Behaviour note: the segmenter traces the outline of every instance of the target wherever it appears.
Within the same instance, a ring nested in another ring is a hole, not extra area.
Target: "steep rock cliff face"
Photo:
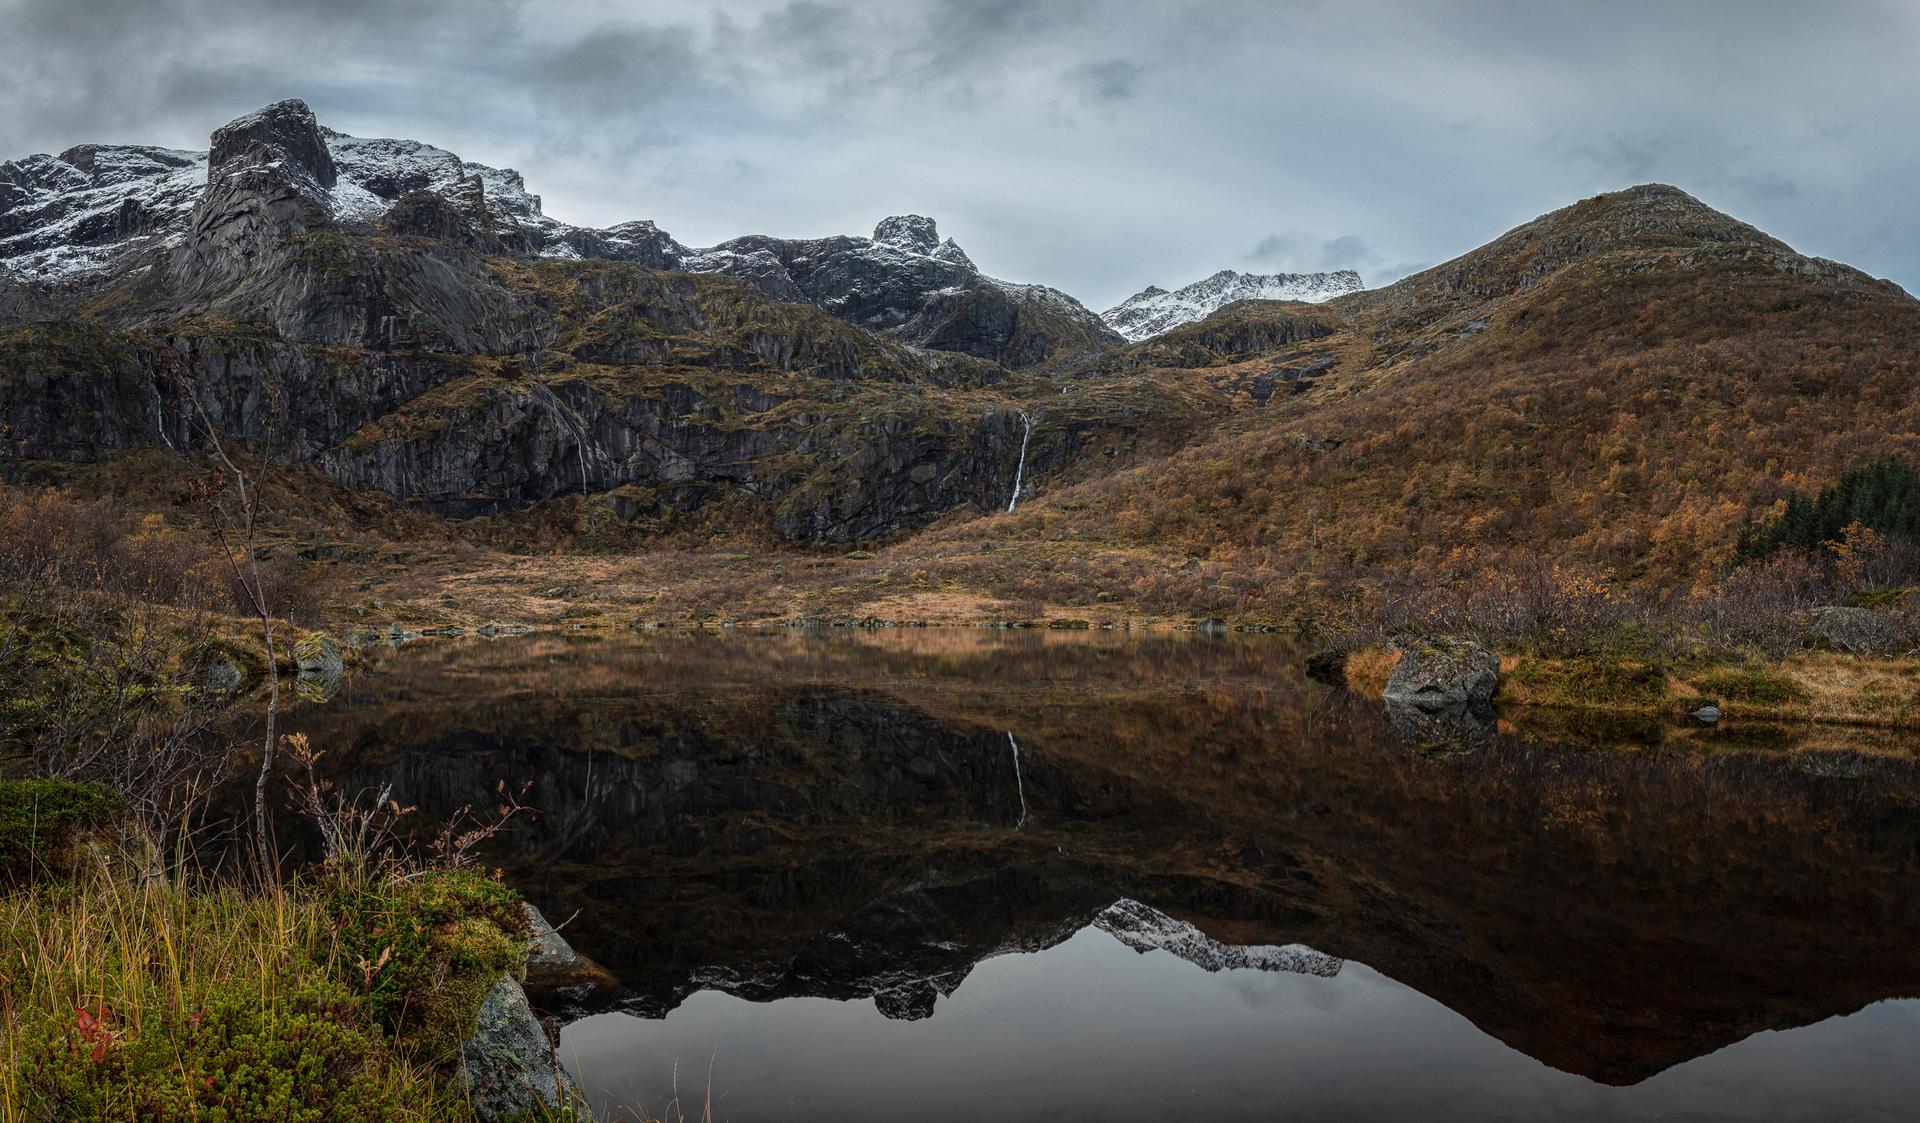
[[[294,236],[287,265],[236,284],[185,315],[128,314],[117,326],[82,319],[35,323],[0,333],[0,450],[13,459],[85,463],[144,445],[191,451],[199,442],[181,378],[191,378],[207,414],[225,433],[352,488],[380,490],[428,511],[454,516],[486,514],[572,495],[602,496],[621,518],[693,511],[731,494],[762,503],[776,531],[806,541],[854,541],[919,527],[956,507],[1003,508],[1022,469],[1022,394],[1051,388],[1011,385],[999,366],[897,346],[807,306],[770,302],[742,283],[603,262],[499,262],[432,240],[330,234]],[[1188,402],[1132,411],[1092,398],[1050,405],[1024,456],[1027,480],[1088,460],[1082,453],[1207,416]]]
[[[926,217],[884,220],[873,236],[794,241],[758,236],[692,251],[647,221],[590,231],[550,219],[516,173],[477,165],[420,142],[355,138],[324,128],[304,103],[287,100],[218,129],[206,153],[91,147],[0,166],[0,447],[11,461],[89,462],[142,446],[193,452],[198,408],[229,437],[359,488],[452,516],[488,513],[573,495],[599,496],[623,518],[691,511],[730,495],[760,503],[777,532],[806,540],[851,541],[919,527],[956,507],[1004,508],[1017,475],[1032,480],[1133,442],[1149,429],[1197,424],[1207,408],[1149,392],[1153,405],[1094,397],[1057,404],[1027,442],[1030,398],[1058,396],[1058,385],[1013,373],[1055,359],[1096,355],[1119,339],[1064,293],[989,279]]]

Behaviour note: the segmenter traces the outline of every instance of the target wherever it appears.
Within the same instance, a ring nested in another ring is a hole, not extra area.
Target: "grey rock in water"
[[[1439,637],[1400,643],[1401,659],[1392,672],[1383,695],[1388,702],[1435,709],[1489,705],[1500,682],[1498,656],[1477,642],[1453,637]]]
[[[518,982],[504,974],[484,1001],[474,1033],[463,1045],[460,1077],[461,1091],[471,1102],[479,1118],[487,1123],[523,1117],[530,1113],[572,1110],[575,1120],[588,1121],[594,1119],[573,1078],[560,1063],[552,1043]]]
[[[293,644],[292,652],[297,670],[303,675],[337,679],[343,674],[344,668],[340,644],[330,636],[323,633],[313,632],[302,637]]]
[[[203,689],[216,693],[228,693],[238,688],[245,677],[239,667],[230,660],[223,658],[214,658],[206,663],[201,669],[201,680]]]
[[[1719,708],[1714,705],[1704,705],[1688,715],[1705,724],[1713,724],[1718,722],[1722,716]]]
[[[1830,606],[1814,609],[1810,616],[1807,631],[1809,642],[1816,646],[1856,654],[1887,653],[1898,645],[1898,634],[1893,622],[1884,615],[1865,608],[1842,606]]]

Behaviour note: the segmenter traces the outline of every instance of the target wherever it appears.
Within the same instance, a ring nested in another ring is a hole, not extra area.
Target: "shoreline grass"
[[[1724,719],[1899,729],[1920,728],[1920,657],[1859,655],[1837,652],[1809,651],[1774,659],[1751,656],[1706,655],[1670,659],[1620,652],[1578,654],[1510,653],[1501,657],[1501,683],[1495,699],[1500,706],[1656,718],[1681,718],[1706,705],[1716,706]],[[1345,682],[1356,694],[1378,699],[1399,656],[1388,649],[1369,646],[1350,652],[1344,666]]]

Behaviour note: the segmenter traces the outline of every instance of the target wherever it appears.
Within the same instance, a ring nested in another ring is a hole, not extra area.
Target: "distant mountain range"
[[[797,240],[751,235],[703,249],[687,248],[650,221],[631,221],[606,229],[580,228],[547,216],[519,173],[465,161],[451,152],[413,140],[356,138],[319,125],[303,102],[278,103],[231,122],[216,135],[211,153],[140,146],[80,145],[56,156],[38,155],[0,165],[0,270],[30,284],[71,287],[126,272],[179,246],[188,238],[205,183],[249,143],[267,149],[303,187],[326,223],[341,230],[394,231],[450,237],[481,249],[555,259],[628,261],[651,268],[740,276],[774,299],[815,304],[858,326],[923,346],[978,355],[1018,366],[1118,341],[1097,316],[1059,290],[986,277],[951,238],[941,243],[932,219],[903,215],[882,220],[873,236]]]
[[[1362,290],[1360,274],[1352,270],[1303,274],[1248,274],[1225,270],[1172,292],[1151,286],[1101,314],[1107,325],[1131,342],[1138,342],[1185,324],[1204,319],[1231,303],[1242,300],[1273,300],[1317,303]]]
[[[871,330],[889,332],[920,345],[978,353],[1016,365],[1054,356],[1058,348],[1025,337],[1011,349],[975,338],[982,315],[1007,322],[986,329],[1010,337],[1020,319],[1045,320],[1076,347],[1112,342],[1107,329],[1133,342],[1200,319],[1239,299],[1322,301],[1362,287],[1356,272],[1261,275],[1224,271],[1175,291],[1150,287],[1098,317],[1057,289],[999,281],[982,273],[953,239],[940,240],[934,220],[911,214],[883,219],[871,238],[784,239],[752,234],[703,249],[686,247],[649,220],[635,220],[604,229],[574,226],[548,216],[519,173],[466,161],[448,151],[414,140],[357,138],[316,124],[302,103],[288,101],[239,119],[223,130],[235,134],[285,131],[311,163],[315,194],[342,229],[374,229],[407,197],[427,193],[454,204],[485,238],[507,249],[546,258],[626,260],[652,268],[737,275],[776,299],[816,304]],[[208,177],[210,153],[144,146],[84,144],[55,155],[35,155],[0,165],[0,270],[31,284],[72,286],[115,274],[182,242]],[[963,304],[969,311],[962,323],[952,313]]]

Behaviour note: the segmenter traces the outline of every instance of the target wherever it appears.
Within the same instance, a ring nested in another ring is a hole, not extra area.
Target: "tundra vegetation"
[[[296,737],[286,748],[309,770],[287,793],[326,838],[325,859],[284,878],[275,854],[262,869],[251,822],[221,827],[207,813],[214,791],[257,761],[259,742],[234,743],[230,702],[272,675],[261,631],[246,619],[266,597],[291,635],[315,608],[307,587],[280,561],[243,571],[259,583],[244,588],[217,538],[171,527],[163,516],[120,516],[115,505],[37,489],[8,489],[0,502],[0,788],[0,1114],[4,1119],[456,1120],[476,1117],[459,1088],[460,1049],[497,979],[524,971],[529,924],[516,893],[473,865],[473,848],[501,827],[502,819],[470,819],[423,848],[406,844],[398,825],[406,809],[330,793],[311,770],[312,751]],[[507,797],[499,815],[526,810]]]

